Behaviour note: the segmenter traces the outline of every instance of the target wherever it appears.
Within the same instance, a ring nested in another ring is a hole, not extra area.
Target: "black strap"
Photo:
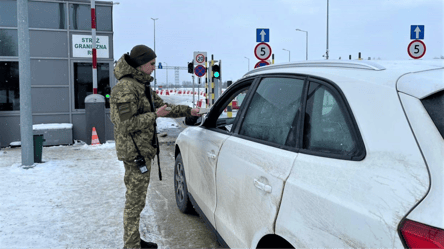
[[[130,135],[134,144],[137,151],[140,157],[141,156],[142,156],[138,147],[136,144],[132,134],[130,132]]]
[[[157,150],[156,153],[158,164],[158,169],[160,182],[162,179],[162,177],[160,165],[160,155],[159,157],[160,151],[160,146],[158,142],[157,131],[157,123],[155,119],[154,124],[154,130],[152,144]],[[152,98],[150,86],[147,84],[145,84],[145,94],[149,101],[151,106],[152,112],[155,112],[156,110],[154,106],[154,103]]]

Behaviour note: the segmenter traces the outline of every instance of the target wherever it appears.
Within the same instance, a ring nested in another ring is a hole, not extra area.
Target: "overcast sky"
[[[289,52],[282,49],[290,50],[291,61],[306,60],[306,34],[295,29],[308,30],[308,60],[324,60],[327,44],[327,0],[183,0],[118,0],[119,5],[114,5],[113,17],[114,31],[114,56],[116,60],[136,45],[144,44],[154,49],[154,21],[150,18],[158,18],[155,22],[155,49],[157,56],[157,62],[165,62],[170,66],[186,67],[193,58],[193,51],[202,51],[207,52],[209,59],[214,55],[214,60],[222,60],[222,80],[238,80],[259,61],[254,55],[257,28],[270,28],[270,44],[276,63],[289,62]],[[329,0],[329,59],[348,59],[350,54],[356,60],[360,51],[363,58],[398,59],[405,60],[410,59],[406,48],[410,42],[410,25],[425,25],[424,42],[426,46],[426,53],[422,59],[433,59],[444,55],[444,0]],[[163,69],[156,72],[158,86],[166,83],[166,70]],[[180,70],[180,82],[192,80],[191,75],[185,70]],[[174,83],[174,70],[168,70],[168,81]]]

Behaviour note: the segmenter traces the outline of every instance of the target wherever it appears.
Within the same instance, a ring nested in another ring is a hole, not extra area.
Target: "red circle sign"
[[[195,66],[194,72],[196,76],[201,77],[205,75],[206,73],[206,68],[204,66],[200,65],[199,64],[196,68]]]
[[[424,43],[420,40],[414,40],[409,44],[407,49],[409,56],[413,58],[414,59],[419,59],[424,56],[426,51],[426,47]]]
[[[202,54],[197,54],[195,59],[198,64],[201,64],[205,62],[205,56]]]
[[[271,48],[267,43],[263,42],[258,44],[257,44],[254,50],[255,55],[258,60],[266,60],[270,57],[272,53],[272,49]]]
[[[263,66],[269,65],[271,64],[267,61],[264,60],[257,62],[254,68],[257,68]]]

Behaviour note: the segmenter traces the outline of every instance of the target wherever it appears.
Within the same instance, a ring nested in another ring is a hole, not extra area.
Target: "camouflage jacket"
[[[110,100],[110,107],[111,119],[114,125],[114,135],[118,160],[125,161],[133,161],[138,154],[130,134],[132,135],[137,146],[143,156],[149,159],[153,159],[157,151],[152,145],[155,121],[157,117],[156,113],[152,109],[149,101],[145,94],[145,84],[149,85],[153,78],[139,70],[129,65],[127,61],[128,55],[124,54],[119,60],[114,70],[114,74],[119,81],[112,89]],[[186,117],[191,116],[191,107],[183,105],[173,105],[166,103],[153,91],[148,87],[152,95],[155,108],[159,108],[165,104],[173,109],[166,117]]]

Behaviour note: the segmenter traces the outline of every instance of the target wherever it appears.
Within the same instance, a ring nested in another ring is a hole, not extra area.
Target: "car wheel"
[[[193,208],[192,204],[189,199],[188,194],[187,186],[186,182],[185,175],[182,158],[181,154],[179,153],[177,157],[175,162],[174,177],[174,187],[175,191],[176,203],[180,211],[184,213],[188,214],[193,212]]]

